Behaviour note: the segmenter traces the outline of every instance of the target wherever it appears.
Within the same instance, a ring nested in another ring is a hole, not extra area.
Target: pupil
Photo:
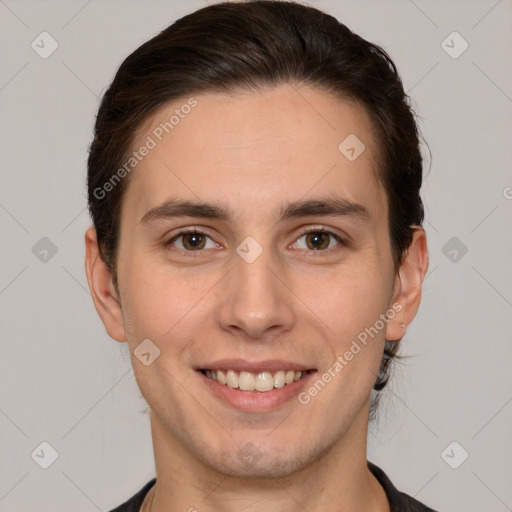
[[[202,235],[200,234],[194,233],[190,233],[187,238],[188,244],[189,245],[193,247],[197,247],[198,246],[201,244],[201,239]]]
[[[325,234],[320,232],[317,232],[312,234],[312,243],[314,244],[314,248],[315,250],[319,248],[322,244]]]

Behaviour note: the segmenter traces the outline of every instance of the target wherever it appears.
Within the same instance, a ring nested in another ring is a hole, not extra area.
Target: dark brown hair
[[[116,264],[120,223],[120,209],[123,193],[129,182],[129,173],[107,190],[105,186],[129,158],[136,130],[157,110],[169,102],[203,92],[233,93],[283,84],[306,85],[331,93],[338,98],[353,100],[365,107],[372,121],[378,147],[381,153],[379,177],[386,191],[389,208],[389,230],[395,268],[399,266],[412,240],[414,226],[422,225],[424,212],[419,192],[422,181],[422,160],[415,116],[394,63],[382,48],[363,39],[333,17],[315,8],[288,1],[259,0],[244,2],[223,2],[208,6],[181,18],[138,48],[124,60],[101,101],[88,160],[88,202],[102,257],[111,270],[117,288]],[[378,392],[387,384],[390,364],[398,348],[398,342],[387,342],[374,390]]]

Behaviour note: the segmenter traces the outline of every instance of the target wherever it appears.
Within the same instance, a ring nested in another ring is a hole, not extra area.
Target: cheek
[[[318,401],[316,407],[329,409],[326,413],[344,415],[347,407],[355,412],[367,398],[378,375],[385,340],[386,324],[380,317],[388,312],[392,281],[389,275],[374,265],[357,265],[331,272],[328,278],[316,279],[315,286],[309,286],[308,305],[321,321],[326,343],[326,363],[319,373],[315,389],[306,390],[305,400],[312,399],[321,390],[322,399]],[[345,406],[330,410],[330,405],[339,403],[341,396]],[[299,293],[303,294],[307,291],[305,286]]]
[[[327,333],[333,344],[341,349],[361,332],[370,327],[379,319],[379,315],[384,314],[389,306],[389,298],[392,291],[392,280],[377,267],[366,265],[359,268],[353,266],[341,267],[313,277],[303,276],[296,283],[297,296],[304,297],[304,301],[326,328]]]
[[[317,378],[302,396],[303,403],[312,403],[320,415],[327,415],[338,418],[337,422],[342,423],[355,414],[366,401],[377,377],[384,347],[386,323],[380,318],[388,309],[388,294],[378,275],[373,275],[368,271],[364,273],[349,273],[326,281],[326,287],[317,286],[315,293],[311,294],[308,303],[321,320],[327,348],[324,367],[320,368]]]
[[[155,341],[161,349],[167,351],[172,347],[173,352],[179,351],[187,342],[185,331],[190,339],[194,323],[193,319],[205,313],[208,303],[207,291],[213,287],[216,281],[213,276],[182,269],[173,269],[169,266],[153,263],[147,258],[133,258],[125,268],[124,283],[124,294],[126,298],[123,308],[125,319],[133,328],[133,336],[128,340],[131,345],[138,343],[143,339],[148,338]],[[172,345],[168,342],[172,339]]]
[[[171,274],[168,268],[165,273],[159,268],[155,268],[142,262],[138,265],[134,264],[125,276],[124,288],[126,300],[123,306],[125,321],[134,328],[128,338],[134,373],[139,387],[147,402],[154,410],[163,410],[161,405],[162,389],[166,389],[165,399],[173,403],[173,407],[178,407],[184,389],[194,390],[193,372],[185,371],[188,367],[187,361],[190,357],[191,342],[198,327],[197,316],[203,314],[205,305],[201,299],[204,295],[203,287],[191,284],[181,276]],[[150,339],[151,343],[145,352],[149,352],[152,359],[156,353],[155,360],[147,365],[136,355],[142,353],[141,347]]]

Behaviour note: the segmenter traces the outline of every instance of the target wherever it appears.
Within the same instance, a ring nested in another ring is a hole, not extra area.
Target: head
[[[421,202],[422,163],[416,119],[394,64],[382,49],[358,36],[334,18],[314,8],[287,2],[260,1],[214,4],[182,18],[134,51],[122,64],[100,105],[88,162],[89,207],[94,226],[87,234],[87,274],[95,305],[111,338],[128,343],[139,387],[161,427],[185,449],[210,466],[245,474],[258,470],[241,462],[246,441],[255,447],[265,466],[283,474],[299,468],[339,441],[341,434],[366,423],[385,384],[401,339],[418,308],[422,281],[428,264]],[[287,360],[311,370],[303,401],[287,402],[269,412],[240,411],[209,394],[204,370],[228,358],[248,361]],[[160,355],[147,367],[136,356],[136,350],[146,338]],[[238,461],[225,451],[226,444],[239,447]],[[269,436],[269,431],[290,412],[292,416]],[[298,424],[309,426],[307,439]],[[316,392],[306,392],[320,379]]]

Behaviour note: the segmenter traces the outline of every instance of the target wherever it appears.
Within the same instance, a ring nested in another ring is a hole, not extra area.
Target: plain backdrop
[[[86,159],[99,99],[122,61],[134,49],[181,16],[206,5],[205,1],[32,1],[0,0],[0,70],[1,168],[0,215],[2,258],[0,272],[1,340],[0,377],[0,511],[7,512],[107,511],[137,492],[155,473],[146,405],[136,387],[126,347],[108,338],[92,305],[84,272],[84,233],[89,224],[85,193]],[[421,120],[421,128],[434,158],[423,189],[431,262],[419,314],[403,341],[402,353],[412,356],[396,367],[391,385],[383,397],[377,422],[371,427],[368,458],[383,468],[397,487],[440,511],[501,512],[512,508],[512,445],[510,439],[512,408],[511,278],[512,202],[512,2],[508,1],[348,1],[320,0],[309,3],[330,13],[364,37],[384,47],[395,61]],[[46,469],[41,468],[42,454],[56,460]]]

